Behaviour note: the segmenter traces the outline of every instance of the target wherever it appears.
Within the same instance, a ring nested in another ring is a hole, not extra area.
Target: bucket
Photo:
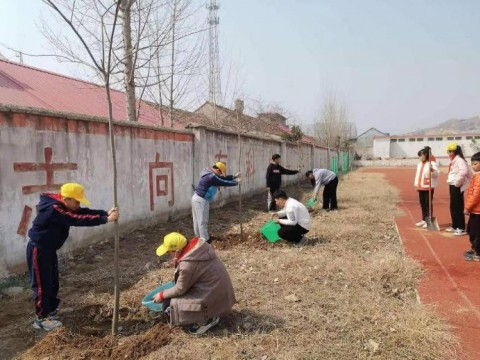
[[[142,305],[146,306],[148,309],[156,312],[160,312],[163,311],[163,304],[161,303],[156,303],[153,301],[153,297],[158,293],[162,291],[173,287],[176,284],[172,281],[167,283],[166,283],[155,289],[146,295],[142,301]]]
[[[313,198],[309,198],[311,199],[307,200],[306,205],[306,207],[310,208],[314,207],[317,202],[317,200]]]
[[[261,227],[260,232],[269,242],[274,243],[280,240],[282,239],[278,236],[278,230],[280,229],[280,225],[276,223],[273,220],[269,220],[266,224]]]

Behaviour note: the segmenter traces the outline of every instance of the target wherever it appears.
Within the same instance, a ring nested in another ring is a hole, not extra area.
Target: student
[[[452,222],[452,226],[446,229],[446,231],[455,233],[453,235],[465,235],[464,196],[464,191],[468,188],[471,177],[471,171],[463,155],[462,149],[454,142],[447,145],[447,150],[450,160],[447,181],[449,185],[450,199],[450,210]]]
[[[300,170],[291,170],[283,168],[280,164],[281,155],[277,154],[272,155],[272,160],[267,169],[266,176],[266,185],[268,193],[268,211],[276,211],[275,201],[273,197],[273,193],[281,188],[281,175],[293,175],[297,174]]]
[[[422,213],[422,220],[414,225],[425,228],[427,227],[426,218],[431,216],[429,205],[429,183],[431,187],[431,196],[430,201],[433,201],[434,190],[437,184],[438,174],[439,174],[436,162],[430,159],[429,155],[430,151],[425,148],[418,152],[419,162],[417,165],[417,169],[414,181],[414,185],[419,195],[419,200]]]
[[[310,231],[311,227],[311,218],[307,208],[301,203],[290,197],[282,190],[277,190],[273,195],[277,206],[283,210],[271,215],[281,227],[278,232],[279,237],[285,240],[303,245],[306,241],[304,235]]]
[[[471,245],[471,250],[465,252],[464,256],[467,261],[480,261],[480,152],[476,152],[471,159],[471,167],[473,171],[473,175],[471,183],[465,193],[466,197],[465,202],[465,215],[469,216],[467,231]]]
[[[34,328],[49,331],[63,325],[58,319],[57,315],[59,308],[60,301],[57,297],[59,289],[59,280],[57,252],[63,245],[69,235],[70,226],[81,226],[88,227],[101,225],[117,220],[119,216],[118,208],[113,208],[109,211],[80,208],[80,203],[88,205],[88,201],[84,196],[84,189],[82,185],[75,183],[67,183],[62,186],[59,194],[44,193],[40,195],[40,201],[37,207],[37,215],[28,233],[29,241],[27,245],[26,254],[31,284],[34,294],[36,313],[36,318],[33,324]]]
[[[208,233],[209,211],[209,205],[213,200],[217,191],[217,187],[221,186],[228,187],[236,186],[241,180],[240,174],[225,176],[226,170],[226,165],[222,162],[217,162],[214,165],[203,170],[200,175],[200,179],[194,191],[191,202],[192,204],[192,212],[194,231],[195,236],[203,238],[209,243],[211,242],[212,238]]]
[[[424,148],[425,152],[429,153],[430,155],[430,161],[435,162],[437,162],[437,160],[435,156],[433,154],[431,150],[431,147],[429,146],[425,146]],[[438,163],[437,166],[438,168]]]
[[[309,170],[305,173],[306,177],[311,183],[314,188],[312,198],[317,199],[320,188],[323,186],[325,187],[323,193],[323,209],[329,211],[338,209],[337,204],[337,199],[336,190],[337,192],[338,179],[337,175],[333,172],[327,169],[318,169]]]
[[[165,236],[163,243],[156,251],[157,256],[162,256],[168,252],[175,252],[174,264],[175,268],[174,279],[175,285],[171,288],[156,294],[154,298],[154,302],[163,302],[163,307],[172,325],[192,325],[189,330],[192,334],[201,335],[217,324],[220,316],[228,315],[236,301],[234,291],[230,277],[223,263],[217,256],[213,248],[203,239],[196,237],[187,242],[186,238],[182,234],[174,232]]]

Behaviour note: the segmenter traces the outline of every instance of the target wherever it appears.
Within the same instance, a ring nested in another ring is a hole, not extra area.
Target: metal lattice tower
[[[208,19],[209,29],[209,101],[215,104],[221,103],[221,90],[220,73],[219,58],[218,35],[219,18],[217,15],[217,11],[220,7],[216,0],[210,0],[207,4],[207,8],[209,11]]]

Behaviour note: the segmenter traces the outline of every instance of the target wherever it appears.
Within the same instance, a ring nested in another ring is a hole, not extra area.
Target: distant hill
[[[459,134],[480,133],[480,116],[476,116],[471,118],[465,119],[451,119],[444,122],[434,127],[424,129],[405,134],[407,135],[419,135],[442,134]]]

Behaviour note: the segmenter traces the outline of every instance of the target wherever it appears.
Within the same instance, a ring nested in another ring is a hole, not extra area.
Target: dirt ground
[[[210,230],[217,237],[214,246],[227,267],[234,285],[238,302],[232,314],[222,319],[219,325],[203,336],[193,337],[180,328],[169,328],[163,316],[150,312],[139,303],[144,295],[159,284],[172,280],[173,268],[154,254],[164,235],[171,231],[180,231],[188,237],[192,236],[191,219],[164,224],[125,235],[121,241],[121,287],[120,335],[116,338],[109,335],[112,310],[112,243],[108,241],[62,260],[60,296],[63,300],[61,317],[66,327],[47,334],[31,328],[33,313],[30,293],[26,292],[13,298],[3,297],[0,301],[0,338],[1,358],[38,359],[263,359],[458,359],[458,343],[447,323],[436,314],[435,310],[417,302],[415,290],[421,272],[416,263],[404,256],[393,222],[398,194],[380,175],[355,172],[344,177],[339,186],[339,211],[327,213],[317,208],[312,214],[313,227],[308,236],[312,239],[308,246],[296,247],[282,242],[271,244],[261,238],[257,231],[268,218],[265,196],[257,196],[244,201],[244,240],[239,237],[239,213],[235,205],[231,204],[211,211]],[[297,187],[287,189],[291,196],[304,201],[310,197],[310,188]]]

